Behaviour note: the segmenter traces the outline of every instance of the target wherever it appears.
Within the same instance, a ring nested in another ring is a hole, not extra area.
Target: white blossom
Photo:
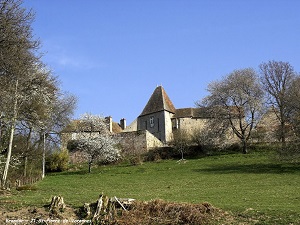
[[[10,167],[14,168],[18,168],[21,164],[22,163],[21,160],[21,156],[12,156],[11,159],[10,163]],[[0,170],[1,172],[4,168],[6,161],[6,157],[4,155],[0,155]]]
[[[111,135],[108,129],[104,118],[100,116],[88,114],[85,114],[80,117],[78,128],[77,126],[79,136],[77,149],[82,151],[88,159],[89,167],[89,173],[92,163],[97,160],[101,160],[107,162],[112,162],[117,161],[120,157],[120,153],[116,146],[116,142]]]

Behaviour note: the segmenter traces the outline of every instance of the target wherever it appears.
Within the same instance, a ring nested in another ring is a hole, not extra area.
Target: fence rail
[[[27,185],[31,185],[41,180],[43,178],[40,176],[36,177],[23,177],[15,180],[15,187],[18,187]]]
[[[11,179],[7,180],[6,184],[4,186],[5,189],[9,189],[16,188],[28,185],[31,185],[41,180],[42,179],[41,174],[40,176],[30,177],[20,177],[16,179]],[[2,181],[0,179],[0,187],[4,187],[2,185]]]

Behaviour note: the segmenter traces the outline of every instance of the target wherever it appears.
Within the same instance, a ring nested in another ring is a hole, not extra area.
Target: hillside
[[[147,201],[159,199],[169,202],[199,204],[207,202],[216,208],[233,216],[234,220],[249,224],[263,223],[268,224],[277,224],[300,223],[299,201],[300,197],[300,166],[296,164],[288,164],[275,161],[272,153],[256,151],[246,155],[240,154],[216,155],[190,160],[181,164],[174,160],[145,163],[138,166],[131,166],[127,164],[94,167],[92,173],[88,175],[86,166],[74,167],[67,172],[48,174],[44,180],[36,184],[34,190],[15,191],[9,196],[0,196],[1,207],[11,208],[35,207],[40,208],[50,203],[52,196],[57,195],[63,196],[67,205],[73,208],[81,207],[86,202],[95,202],[102,192],[109,196],[127,197],[136,199],[140,201]]]

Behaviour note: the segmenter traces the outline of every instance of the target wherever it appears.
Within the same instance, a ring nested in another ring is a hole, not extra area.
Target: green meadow
[[[66,204],[76,207],[80,207],[86,202],[95,202],[102,192],[109,196],[126,197],[144,201],[156,199],[161,199],[172,202],[201,203],[210,202],[213,206],[232,213],[241,218],[253,218],[253,224],[300,224],[300,164],[283,163],[276,161],[270,152],[262,152],[256,151],[245,155],[240,153],[208,156],[196,159],[190,159],[183,163],[179,163],[175,160],[170,160],[155,162],[147,162],[137,166],[132,166],[126,163],[114,165],[94,167],[89,175],[86,166],[74,167],[69,171],[59,173],[47,174],[46,178],[35,185],[37,189],[28,191],[16,191],[9,197],[15,204],[25,206],[29,205],[40,206],[50,203],[52,196],[57,195],[63,196]]]

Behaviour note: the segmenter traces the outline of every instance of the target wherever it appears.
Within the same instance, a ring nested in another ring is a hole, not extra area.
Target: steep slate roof
[[[179,109],[176,109],[176,111],[174,117],[175,118],[188,118],[186,117],[195,118],[210,118],[209,112],[208,112],[207,108],[183,108]]]
[[[73,120],[60,132],[63,133],[67,133],[80,132],[77,130],[81,129],[81,132],[89,132],[91,131],[91,127],[87,126],[86,128],[83,123],[80,123],[80,120]],[[122,129],[119,124],[113,121],[112,122],[112,132],[114,133],[118,133],[122,132]],[[103,128],[95,126],[94,128],[93,126],[93,131],[91,132],[98,132],[103,131]],[[104,122],[107,123],[107,121]]]
[[[173,104],[162,86],[158,86],[154,91],[145,107],[140,115],[141,116],[147,115],[155,112],[164,111],[164,110],[173,113],[175,113],[176,110]]]
[[[204,118],[202,119],[209,118],[213,118],[214,116],[214,115],[213,111],[216,110],[216,109],[208,107],[203,107],[199,108],[184,108],[176,109],[176,111],[174,117],[175,118]],[[231,112],[231,115],[235,118],[237,118],[239,114],[238,113],[238,107],[234,106],[232,106],[228,108]],[[227,115],[227,109],[224,107],[222,107],[218,109],[221,110],[225,110],[225,114],[223,115]]]

